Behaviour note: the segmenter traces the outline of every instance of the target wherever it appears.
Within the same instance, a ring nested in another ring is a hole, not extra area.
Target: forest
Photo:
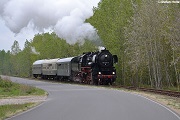
[[[113,54],[118,55],[119,63],[115,65],[118,77],[116,81],[117,85],[141,87],[147,87],[159,89],[173,89],[179,91],[180,89],[180,4],[161,4],[156,0],[103,0],[93,9],[94,15],[85,21],[94,26],[105,47]],[[60,38],[53,32],[53,33],[36,34],[32,40],[26,40],[23,50],[20,48],[17,40],[15,40],[10,51],[0,50],[0,74],[27,77],[31,77],[32,67],[32,63],[36,60],[40,59],[59,58],[74,56],[76,56],[88,51],[96,51],[98,46],[97,46],[90,40],[85,40],[84,44],[78,43],[71,45],[64,40]]]

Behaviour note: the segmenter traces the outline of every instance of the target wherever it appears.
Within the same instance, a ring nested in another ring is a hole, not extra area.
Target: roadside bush
[[[13,83],[10,79],[10,78],[7,77],[7,78],[0,79],[0,97],[5,96],[5,97],[10,96],[18,96],[33,95],[44,95],[46,94],[44,90],[36,88],[36,87],[26,85],[17,83]]]
[[[13,86],[13,85],[12,81],[8,80],[4,80],[0,79],[0,87],[3,88],[9,88]]]
[[[23,85],[21,87],[20,85],[20,89],[19,87],[20,91],[22,91],[22,94],[31,94],[36,93],[37,90],[35,90],[37,89],[31,86]]]

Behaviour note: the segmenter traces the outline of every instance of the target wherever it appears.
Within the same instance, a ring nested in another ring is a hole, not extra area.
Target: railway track
[[[158,94],[170,96],[180,98],[180,92],[176,91],[166,90],[159,89],[147,88],[142,88],[144,87],[137,88],[132,86],[128,86],[124,87],[125,86],[119,86],[119,88],[123,88],[131,90],[136,90],[150,92]]]

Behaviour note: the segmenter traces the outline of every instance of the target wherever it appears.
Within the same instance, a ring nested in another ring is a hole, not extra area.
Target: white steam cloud
[[[106,49],[106,48],[102,46],[98,46],[98,49],[100,53],[101,51]]]
[[[36,51],[35,47],[31,47],[31,52],[34,54],[39,55],[40,53]]]
[[[93,15],[93,7],[96,7],[100,1],[101,0],[0,0],[0,17],[4,20],[7,27],[13,32],[17,34],[22,32],[24,28],[25,29],[28,28],[32,28],[37,31],[42,32],[49,30],[53,31],[61,38],[65,39],[68,43],[73,44],[77,42],[78,41],[83,43],[84,39],[89,39],[93,41],[95,41],[100,40],[97,34],[97,32],[95,28],[90,24],[89,23],[85,23],[85,20]]]

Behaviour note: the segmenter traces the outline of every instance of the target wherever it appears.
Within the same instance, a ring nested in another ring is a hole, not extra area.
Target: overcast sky
[[[3,20],[1,18],[0,21],[0,50],[3,50],[4,48],[5,51],[10,50],[12,45],[13,45],[14,40],[17,40],[19,42],[21,50],[22,49],[23,49],[25,41],[26,41],[26,39],[28,40],[33,39],[34,35],[35,34],[37,34],[32,30],[26,30],[18,34],[16,34],[11,31],[10,30],[5,24]]]
[[[94,14],[92,10],[94,6],[97,6],[100,0],[0,0],[0,50],[4,49],[5,51],[10,50],[13,44],[14,40],[18,41],[21,49],[23,49],[25,41],[33,38],[35,34],[49,31],[53,31],[60,37],[66,40],[68,43],[73,44],[78,40],[82,40],[86,38],[91,39],[99,39],[95,28],[91,24],[83,22]]]

